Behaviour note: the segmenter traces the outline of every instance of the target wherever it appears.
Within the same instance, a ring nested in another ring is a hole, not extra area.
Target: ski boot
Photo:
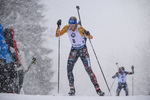
[[[128,96],[129,95],[127,90],[126,92],[126,96]]]
[[[75,96],[75,88],[74,87],[70,87],[70,92],[67,94],[70,96]]]
[[[99,96],[104,96],[106,94],[99,89],[97,90],[96,91]]]

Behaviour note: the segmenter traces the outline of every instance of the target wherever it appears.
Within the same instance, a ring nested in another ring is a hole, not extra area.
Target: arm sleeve
[[[66,33],[69,27],[69,25],[65,25],[67,26],[64,26],[62,30],[60,32],[60,36],[61,36],[65,33]],[[56,31],[56,37],[59,37],[59,26]]]
[[[0,45],[2,54],[6,55],[6,53],[8,49],[8,45],[7,45],[5,40],[3,36],[0,35]]]
[[[114,78],[118,77],[118,73],[117,73],[113,76],[111,77]]]
[[[80,32],[81,36],[84,36],[88,38],[88,37],[85,32],[87,31],[82,27],[79,27],[79,34]],[[90,34],[89,39],[93,39],[93,36],[91,35]]]
[[[125,71],[126,74],[130,75],[134,74],[134,70],[133,72],[129,72]]]

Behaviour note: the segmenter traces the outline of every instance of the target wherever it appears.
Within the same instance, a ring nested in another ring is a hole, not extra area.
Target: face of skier
[[[125,74],[124,73],[123,69],[122,71],[120,71],[121,74]]]
[[[77,19],[74,17],[70,17],[68,24],[69,22],[69,27],[72,31],[73,30],[76,28],[77,24]]]
[[[70,29],[73,30],[76,28],[76,24],[69,24]]]
[[[4,33],[4,37],[8,39],[12,39],[12,30],[8,28],[6,28],[3,33]]]

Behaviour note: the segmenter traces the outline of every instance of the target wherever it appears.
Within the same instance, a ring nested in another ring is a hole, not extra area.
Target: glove
[[[134,67],[134,66],[132,65],[131,67],[133,71]]]
[[[112,78],[114,78],[112,79],[116,78],[115,74]]]
[[[118,62],[115,64],[118,65]]]
[[[32,63],[35,63],[36,62],[36,58],[32,58]]]
[[[61,19],[60,18],[57,22],[58,27],[60,27],[61,23]]]
[[[90,36],[90,32],[89,31],[85,31],[86,35],[89,36]]]

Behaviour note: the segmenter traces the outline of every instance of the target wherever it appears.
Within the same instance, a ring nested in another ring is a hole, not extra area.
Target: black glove
[[[33,57],[32,62],[33,63],[37,62],[36,61],[36,58]]]
[[[134,66],[132,65],[131,67],[133,71],[134,67]]]
[[[89,36],[90,36],[90,32],[89,31],[85,31],[86,35]]]
[[[60,27],[61,23],[61,19],[60,18],[57,22],[58,27]]]
[[[118,62],[115,64],[118,65]]]

